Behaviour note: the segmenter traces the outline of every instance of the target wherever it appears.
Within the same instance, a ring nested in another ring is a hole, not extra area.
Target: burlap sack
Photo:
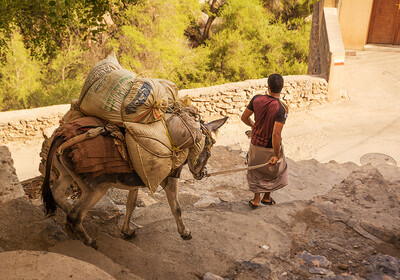
[[[168,99],[168,108],[178,108],[187,107],[191,105],[191,99],[188,95],[184,95],[180,93],[177,86],[172,82],[167,80],[161,79],[155,79],[165,88]]]
[[[190,161],[194,162],[203,150],[205,145],[205,135],[202,135],[201,139],[188,149],[189,151],[187,159]]]
[[[72,100],[70,109],[67,112],[62,118],[62,121],[65,123],[73,121],[79,118],[85,117],[85,115],[81,112],[79,107],[78,100],[74,99],[75,100]]]
[[[122,117],[125,122],[146,123],[154,122],[161,119],[167,110],[168,104],[168,99],[165,88],[155,79],[140,78],[135,80],[133,83],[130,91],[123,102],[122,107]]]
[[[173,143],[175,147],[183,148],[188,148],[192,146],[196,143],[200,141],[203,135],[201,131],[199,119],[189,111],[182,110],[173,114],[166,120],[166,124]]]
[[[80,105],[80,109],[84,114],[98,117],[116,124],[122,124],[123,120],[121,114],[121,108],[125,98],[131,92],[132,85],[136,78],[136,74],[125,69],[117,69],[103,76],[95,82],[93,84],[87,91],[85,95],[81,98]]]
[[[168,80],[162,79],[156,79],[157,82],[162,86],[163,86],[166,92],[167,97],[168,101],[168,107],[169,107],[173,106],[178,99],[178,87],[172,82]]]
[[[82,100],[88,89],[99,79],[107,74],[111,72],[122,68],[117,59],[116,56],[115,52],[111,52],[107,57],[99,62],[94,66],[91,69],[86,79],[82,89],[81,91],[81,95],[78,101],[79,104]]]
[[[125,138],[129,155],[134,169],[151,192],[154,193],[159,185],[169,174],[173,169],[178,167],[183,164],[187,157],[190,150],[186,149],[179,151],[173,151],[167,132],[166,128],[162,121],[159,121],[148,124],[132,123],[124,123],[126,130]]]

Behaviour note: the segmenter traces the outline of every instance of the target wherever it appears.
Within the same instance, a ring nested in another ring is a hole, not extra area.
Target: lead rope
[[[261,168],[266,166],[271,165],[269,162],[261,164],[244,168],[232,169],[221,171],[210,173],[209,173],[204,177],[208,177],[212,176],[225,174],[235,172],[245,171],[250,170]],[[280,158],[277,163],[277,164],[281,162],[282,162],[282,158]]]

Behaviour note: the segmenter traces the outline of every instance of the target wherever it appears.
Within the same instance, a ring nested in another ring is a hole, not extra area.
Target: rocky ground
[[[230,279],[400,279],[400,198],[400,169],[392,165],[360,166],[353,163],[342,164],[331,162],[324,164],[311,160],[295,162],[289,159],[290,175],[290,185],[274,194],[277,206],[261,206],[254,211],[246,204],[251,195],[246,188],[244,172],[212,177],[199,181],[193,179],[186,168],[182,174],[180,196],[184,220],[193,233],[193,240],[183,241],[177,232],[175,223],[162,190],[152,196],[144,188],[139,195],[139,207],[134,212],[133,222],[137,228],[137,236],[129,241],[121,238],[120,230],[125,208],[126,191],[113,190],[86,216],[85,227],[98,242],[99,247],[97,251],[69,238],[64,231],[65,215],[59,210],[54,217],[46,218],[43,213],[41,202],[37,198],[41,177],[23,182],[26,195],[0,205],[0,246],[2,251],[29,250],[50,252],[80,260],[98,267],[116,279],[219,279],[223,278]],[[244,166],[245,154],[242,150],[224,146],[216,146],[209,164],[209,172]]]

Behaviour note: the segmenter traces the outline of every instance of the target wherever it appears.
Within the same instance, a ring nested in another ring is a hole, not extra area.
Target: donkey
[[[126,214],[121,231],[125,238],[132,238],[135,234],[135,229],[130,226],[131,215],[136,206],[137,197],[139,188],[146,186],[136,172],[128,173],[103,174],[93,179],[90,173],[78,174],[74,169],[71,159],[64,153],[60,155],[56,153],[57,149],[66,141],[60,137],[56,137],[51,144],[47,158],[45,177],[42,186],[42,198],[46,214],[52,215],[59,206],[67,215],[65,227],[68,232],[73,235],[87,245],[97,249],[96,241],[87,234],[82,223],[84,218],[88,212],[105,194],[110,187],[129,190],[126,206]],[[211,132],[215,132],[226,122],[227,117],[207,123],[202,124],[202,131],[206,138],[205,144],[203,150],[196,159],[187,159],[185,163],[178,168],[174,170],[162,181],[161,186],[164,188],[171,211],[176,221],[178,232],[183,240],[188,240],[192,238],[191,232],[185,225],[181,217],[181,210],[178,198],[178,181],[183,165],[187,163],[190,171],[196,179],[200,180],[206,176],[206,164],[211,154],[211,147],[216,142],[212,139]],[[73,206],[66,200],[65,193],[67,189],[74,181],[81,190],[81,197]],[[50,176],[55,168],[59,174],[50,187]]]

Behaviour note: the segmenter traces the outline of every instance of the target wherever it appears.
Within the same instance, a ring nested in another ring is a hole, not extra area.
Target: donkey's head
[[[228,117],[226,117],[221,119],[213,121],[209,123],[202,123],[201,126],[202,132],[205,137],[205,142],[204,147],[200,154],[195,158],[189,159],[188,163],[189,169],[193,175],[195,179],[199,180],[203,178],[207,175],[206,164],[211,155],[211,149],[215,141],[212,136],[212,132],[215,132],[227,121]]]

